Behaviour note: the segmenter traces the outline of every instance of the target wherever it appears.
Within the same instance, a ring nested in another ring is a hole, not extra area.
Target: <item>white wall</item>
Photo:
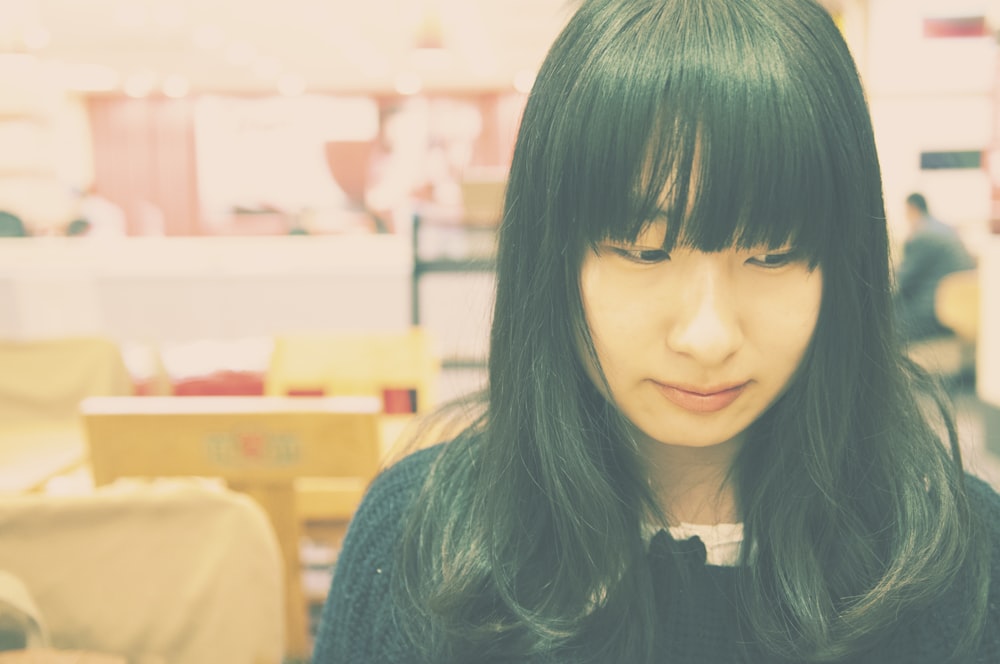
[[[1000,32],[1000,0],[868,0],[866,8],[853,3],[844,11],[854,10],[853,25],[867,24],[864,30],[855,29],[854,37],[867,32],[856,50],[869,96],[882,166],[888,218],[897,245],[905,233],[904,198],[912,191],[924,192],[934,214],[957,227],[980,262],[981,316],[977,360],[977,393],[983,401],[1000,406],[1000,251],[1000,237],[987,233],[992,211],[990,176],[983,170],[922,171],[918,166],[921,151],[990,150],[1000,145],[997,99],[1000,82],[998,46],[995,38],[928,39],[922,35],[924,17],[988,16],[990,30]]]
[[[867,38],[863,73],[870,100],[883,173],[888,219],[896,242],[905,231],[903,213],[905,196],[916,190],[925,193],[933,213],[958,227],[974,250],[979,243],[976,238],[984,234],[990,214],[990,185],[985,170],[920,170],[919,156],[922,151],[987,150],[993,144],[994,92],[997,65],[996,42],[992,37],[947,39],[923,37],[923,19],[927,17],[984,15],[990,8],[991,0],[869,0],[867,10]]]
[[[409,303],[412,266],[408,245],[395,236],[350,235],[322,237],[104,238],[21,238],[0,240],[0,337],[26,339],[95,334],[123,341],[177,342],[330,330],[386,330],[406,328],[410,323]]]

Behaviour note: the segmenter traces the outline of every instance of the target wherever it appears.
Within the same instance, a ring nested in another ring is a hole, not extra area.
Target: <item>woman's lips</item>
[[[748,383],[710,388],[704,390],[692,387],[656,383],[657,387],[666,398],[677,406],[689,411],[699,413],[710,413],[719,411],[729,406],[742,394]]]

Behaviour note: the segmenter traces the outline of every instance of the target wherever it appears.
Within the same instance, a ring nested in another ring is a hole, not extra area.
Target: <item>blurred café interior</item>
[[[52,657],[88,653],[94,662],[231,663],[308,661],[314,626],[347,524],[367,482],[434,407],[483,387],[491,302],[493,245],[519,117],[547,48],[575,6],[575,0],[370,0],[366,3],[314,0],[0,0],[0,602],[25,618],[19,633],[0,621],[0,651],[31,647]],[[889,226],[897,251],[905,238],[904,201],[912,191],[924,193],[935,216],[956,228],[977,265],[938,295],[942,323],[955,333],[915,351],[913,356],[953,388],[961,442],[971,470],[1000,485],[1000,0],[826,0],[857,60],[870,99],[882,165]],[[429,443],[448,434],[431,430],[422,433]]]

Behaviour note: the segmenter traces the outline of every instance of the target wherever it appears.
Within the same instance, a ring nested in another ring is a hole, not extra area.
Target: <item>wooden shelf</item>
[[[442,367],[445,369],[483,369],[487,367],[487,362],[485,358],[444,358],[442,361]]]
[[[428,259],[421,259],[421,230],[432,229],[469,235],[496,234],[496,226],[456,223],[450,223],[437,225],[424,223],[420,215],[416,215],[413,220],[412,243],[412,253],[413,267],[411,297],[411,319],[414,326],[421,325],[419,282],[424,275],[436,273],[484,273],[493,272],[496,266],[495,257],[477,252],[466,258],[455,258],[451,257]],[[445,360],[442,364],[447,368],[482,368],[486,363],[482,360]]]
[[[427,261],[419,260],[414,262],[414,270],[415,274],[422,275],[428,273],[453,273],[476,272],[492,272],[495,268],[495,261],[492,259],[478,259],[459,260],[451,259],[442,259]]]

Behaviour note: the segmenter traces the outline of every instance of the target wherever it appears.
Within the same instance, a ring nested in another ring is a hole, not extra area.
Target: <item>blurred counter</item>
[[[104,335],[114,339],[155,342],[270,335],[293,331],[364,329],[399,329],[409,325],[413,261],[407,237],[359,234],[336,236],[201,237],[155,238],[72,238],[52,237],[0,239],[0,338],[30,339],[80,335]]]

